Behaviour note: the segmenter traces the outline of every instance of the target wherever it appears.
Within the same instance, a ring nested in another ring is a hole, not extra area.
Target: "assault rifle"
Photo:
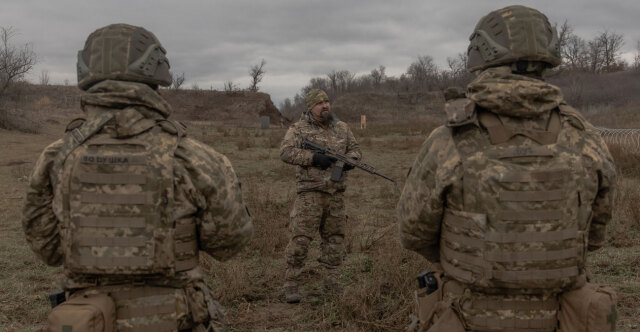
[[[311,150],[317,153],[323,154],[336,160],[330,179],[335,182],[339,181],[342,175],[344,165],[349,165],[353,167],[358,168],[370,173],[381,177],[392,182],[396,181],[380,173],[372,166],[334,151],[326,147],[308,140],[303,140],[303,149]]]

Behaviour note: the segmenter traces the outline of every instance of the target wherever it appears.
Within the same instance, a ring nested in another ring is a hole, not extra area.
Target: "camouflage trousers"
[[[343,193],[341,192],[331,194],[322,192],[302,192],[297,195],[291,215],[290,228],[290,240],[285,252],[288,267],[285,276],[285,283],[297,283],[310,247],[314,235],[319,232],[321,240],[321,254],[318,261],[327,268],[330,274],[335,275],[342,262],[344,254],[344,228],[346,221]]]

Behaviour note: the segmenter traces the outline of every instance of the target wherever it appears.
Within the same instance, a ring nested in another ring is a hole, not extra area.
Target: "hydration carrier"
[[[73,273],[88,275],[174,275],[176,271],[188,270],[197,266],[197,248],[195,222],[173,221],[173,204],[174,198],[173,156],[181,135],[176,135],[163,130],[163,126],[156,125],[138,135],[124,138],[112,138],[106,133],[97,133],[109,119],[109,115],[101,115],[68,133],[59,162],[62,168],[63,204],[64,221],[62,231],[65,262],[65,269]]]
[[[446,210],[441,235],[441,261],[446,274],[480,291],[488,293],[524,293],[529,294],[555,292],[580,287],[585,281],[584,268],[588,225],[595,191],[586,180],[590,178],[583,161],[582,148],[565,133],[580,129],[572,127],[570,121],[563,121],[562,108],[551,111],[546,130],[527,129],[503,124],[498,115],[485,111],[477,113],[478,121],[486,131],[472,125],[454,131],[454,139],[462,160],[464,211]]]

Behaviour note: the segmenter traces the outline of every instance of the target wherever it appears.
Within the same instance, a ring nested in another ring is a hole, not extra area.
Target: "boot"
[[[284,286],[285,299],[287,303],[293,304],[298,303],[301,301],[301,294],[299,293],[298,286],[297,284],[288,284]]]

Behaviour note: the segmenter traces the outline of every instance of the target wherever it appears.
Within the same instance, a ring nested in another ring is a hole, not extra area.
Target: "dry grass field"
[[[424,139],[440,120],[435,120],[411,124],[397,125],[372,125],[365,131],[357,130],[357,124],[351,124],[363,150],[364,161],[377,167],[379,171],[398,180],[396,184],[354,169],[346,194],[348,218],[346,243],[347,255],[341,271],[341,280],[345,286],[343,294],[327,295],[322,292],[321,268],[315,260],[319,254],[317,238],[304,273],[303,301],[298,305],[286,305],[281,288],[285,265],[283,254],[287,241],[288,216],[294,197],[294,167],[280,162],[278,148],[286,129],[263,130],[244,128],[219,127],[204,121],[193,122],[189,127],[190,135],[203,141],[229,157],[241,181],[245,199],[250,209],[255,225],[255,235],[250,245],[228,263],[218,263],[206,256],[202,256],[202,268],[207,272],[207,280],[228,310],[229,331],[401,331],[409,322],[413,291],[417,285],[413,277],[427,265],[420,256],[402,249],[398,242],[394,209],[407,172]],[[26,245],[20,223],[20,210],[29,172],[41,149],[60,135],[64,121],[80,114],[64,113],[56,121],[42,122],[37,134],[0,129],[0,281],[0,331],[36,331],[42,328],[49,309],[47,293],[56,287],[61,274],[60,268],[47,267],[36,258]],[[620,170],[619,191],[614,218],[608,229],[609,241],[606,247],[590,255],[589,262],[592,280],[611,285],[619,292],[618,331],[640,331],[640,224],[640,153],[614,145],[612,149]],[[628,126],[640,128],[640,121],[636,123]]]

